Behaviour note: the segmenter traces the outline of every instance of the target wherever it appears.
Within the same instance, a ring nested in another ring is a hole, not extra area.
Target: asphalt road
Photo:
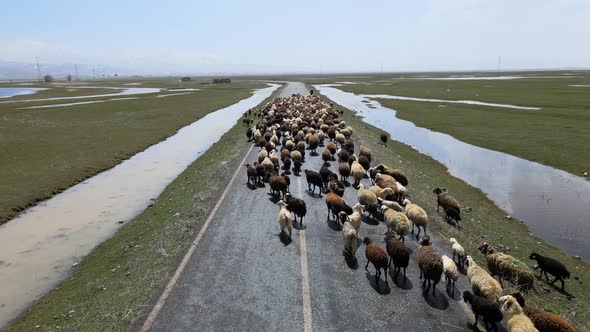
[[[435,297],[423,295],[417,264],[415,238],[407,237],[406,242],[414,250],[408,271],[408,281],[394,283],[388,273],[389,287],[385,283],[382,275],[378,289],[372,264],[367,274],[364,268],[366,261],[364,244],[357,251],[358,264],[349,266],[342,255],[342,238],[333,221],[327,221],[327,211],[324,198],[308,194],[304,172],[302,177],[291,176],[291,193],[305,200],[308,209],[304,231],[296,224],[290,244],[280,239],[277,217],[278,208],[271,200],[268,187],[252,189],[246,186],[246,168],[239,164],[238,176],[230,185],[226,195],[167,298],[150,326],[152,331],[340,331],[365,330],[447,331],[470,330],[468,323],[472,320],[460,298],[462,291],[468,288],[466,275],[460,275],[454,297],[447,295],[444,282],[439,283]],[[384,233],[387,227],[382,223],[376,224],[362,223],[359,237],[368,236],[384,247]],[[280,96],[289,96],[293,93],[308,94],[302,83],[289,83]],[[309,156],[308,152],[303,169],[320,170],[321,156]],[[348,186],[344,198],[351,207],[356,201],[357,191]],[[449,245],[435,238],[435,245],[441,253],[449,253]],[[247,155],[246,162],[253,163],[259,148],[255,147]],[[337,162],[332,162],[332,170],[337,173]],[[365,186],[370,184],[369,179],[364,179]]]

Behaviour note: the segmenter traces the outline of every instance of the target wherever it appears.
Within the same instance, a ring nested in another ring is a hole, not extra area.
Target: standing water
[[[504,153],[483,148],[462,142],[449,135],[418,127],[411,122],[396,118],[396,111],[382,106],[369,95],[358,95],[340,90],[330,85],[314,85],[321,93],[338,104],[355,111],[366,122],[387,132],[396,140],[406,144],[444,164],[452,175],[481,190],[501,208],[516,218],[524,220],[535,234],[562,249],[567,253],[581,256],[586,260],[590,260],[590,244],[587,240],[590,235],[590,181],[563,171]]]
[[[42,88],[35,88],[5,87],[0,87],[0,98],[7,98],[19,95],[33,94],[40,90],[45,90]]]
[[[157,197],[163,189],[232,127],[245,111],[258,105],[272,94],[280,85],[273,84],[269,87],[256,90],[252,96],[228,107],[216,111],[181,129],[173,136],[147,149],[107,171],[101,173],[26,211],[18,217],[0,227],[0,284],[2,288],[0,295],[0,327],[14,318],[31,303],[66,277],[73,264],[99,244],[113,235],[120,226],[117,221],[130,220],[149,205],[152,198]]]

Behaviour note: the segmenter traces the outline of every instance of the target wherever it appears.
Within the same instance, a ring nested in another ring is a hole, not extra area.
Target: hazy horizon
[[[471,71],[496,71],[501,56],[500,68],[504,71],[515,70],[581,69],[590,68],[590,44],[583,42],[583,36],[590,34],[590,2],[581,0],[469,1],[424,0],[407,3],[400,1],[378,1],[368,4],[349,1],[327,2],[298,1],[297,5],[271,1],[210,3],[175,1],[162,2],[150,1],[105,1],[81,4],[74,1],[58,1],[43,3],[27,0],[6,4],[0,17],[4,26],[0,33],[0,63],[0,77],[7,77],[7,63],[34,64],[37,56],[46,70],[61,67],[60,72],[72,72],[74,64],[79,64],[81,75],[90,75],[94,68],[98,74],[147,75],[286,74],[396,72]]]

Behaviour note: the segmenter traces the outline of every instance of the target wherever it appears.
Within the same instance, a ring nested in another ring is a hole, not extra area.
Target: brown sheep
[[[396,279],[401,269],[403,268],[404,280],[406,280],[406,270],[409,264],[409,260],[411,251],[404,243],[400,241],[396,238],[397,234],[391,230],[386,233],[386,246],[387,252],[390,257],[388,267],[393,263],[395,274],[392,278]]]
[[[273,173],[269,178],[269,182],[270,192],[273,196],[277,197],[278,195],[282,195],[283,200],[287,191],[288,185],[284,177],[281,176],[275,173]]]
[[[432,290],[433,296],[436,296],[435,289],[443,274],[443,263],[442,258],[434,248],[430,244],[430,240],[429,236],[425,236],[421,238],[418,254],[418,263],[420,271],[420,279],[424,279],[422,285],[423,287],[427,285],[425,293],[427,293],[432,284]]]
[[[548,312],[543,311],[525,304],[525,300],[523,296],[519,293],[512,294],[512,295],[522,307],[526,316],[529,317],[537,329],[542,332],[574,332],[576,331],[572,325],[566,319],[559,315]]]
[[[365,236],[364,241],[365,246],[366,244],[366,248],[365,255],[366,253],[367,263],[364,269],[368,271],[368,266],[371,262],[375,268],[376,272],[376,282],[378,288],[379,286],[379,281],[381,273],[381,269],[385,270],[384,271],[384,275],[386,284],[388,285],[387,274],[388,261],[388,257],[387,252],[369,238]]]
[[[350,176],[351,170],[350,165],[346,162],[340,162],[338,166],[339,173],[341,177],[340,179],[345,183],[349,182],[348,181],[348,177]]]

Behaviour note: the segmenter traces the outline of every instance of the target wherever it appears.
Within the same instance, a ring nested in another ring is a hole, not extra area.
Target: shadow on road
[[[431,288],[426,292],[424,286],[422,290],[422,295],[426,303],[433,308],[440,310],[446,310],[449,306],[449,302],[446,296],[436,288],[435,289],[435,296],[432,295],[432,285]]]
[[[293,242],[291,238],[289,238],[288,234],[286,234],[283,232],[279,233],[278,235],[281,242],[285,246],[287,246]]]
[[[348,255],[344,255],[344,259],[348,267],[353,270],[358,270],[359,267],[358,260],[356,257],[352,257]]]
[[[367,215],[363,214],[362,213],[361,218],[362,222],[368,225],[370,225],[374,226],[379,225],[379,221],[377,219],[373,218],[368,218]]]
[[[400,270],[397,276],[398,277],[395,277],[395,273],[393,271],[393,267],[391,267],[388,272],[392,279],[395,285],[400,289],[405,290],[410,290],[414,288],[413,284],[410,279],[411,278],[405,278],[405,281],[404,278],[403,273],[403,269]]]
[[[382,278],[376,279],[376,278],[375,274],[372,274],[368,271],[366,271],[366,277],[368,281],[369,281],[371,286],[375,291],[381,295],[387,295],[391,293],[391,289],[388,285]]]

